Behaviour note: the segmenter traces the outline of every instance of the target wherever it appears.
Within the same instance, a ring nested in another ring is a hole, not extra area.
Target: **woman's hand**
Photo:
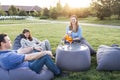
[[[73,38],[73,40],[80,40],[80,38]]]
[[[34,50],[42,51],[43,49],[40,47],[34,47]]]
[[[44,51],[45,56],[47,54],[51,56],[51,58],[55,58],[52,53],[51,51]]]

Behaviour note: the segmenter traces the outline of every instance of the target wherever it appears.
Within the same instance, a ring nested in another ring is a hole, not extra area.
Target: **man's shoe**
[[[111,47],[119,47],[119,45],[117,44],[112,44]]]
[[[60,74],[56,76],[59,77],[64,77],[69,76],[69,73],[67,72],[63,72]]]

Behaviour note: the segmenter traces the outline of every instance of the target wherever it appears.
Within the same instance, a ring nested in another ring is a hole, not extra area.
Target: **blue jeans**
[[[53,62],[49,55],[46,55],[42,57],[37,60],[35,60],[31,62],[29,62],[29,68],[37,73],[39,73],[42,69],[42,68],[45,64],[48,68],[50,70],[56,75],[59,75],[60,74],[60,70]]]
[[[80,41],[81,44],[83,44],[87,45],[89,49],[91,54],[96,54],[96,52],[93,48],[85,38],[81,38]]]

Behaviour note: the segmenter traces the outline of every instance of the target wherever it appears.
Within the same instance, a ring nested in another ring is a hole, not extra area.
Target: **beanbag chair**
[[[59,45],[56,51],[56,65],[61,69],[65,71],[71,71],[75,72],[88,70],[90,68],[91,62],[91,58],[89,49],[86,45],[82,46],[75,44],[76,45],[72,45],[72,49],[71,50],[67,49],[62,49]]]
[[[15,50],[19,49],[21,46],[20,40],[24,37],[22,36],[24,35],[20,34],[15,38],[12,49]]]
[[[52,72],[46,68],[41,71],[40,74],[38,74],[28,68],[27,68],[23,67],[25,68],[12,69],[14,70],[7,71],[1,68],[0,69],[0,80],[51,80],[54,76]]]
[[[120,59],[120,47],[111,47],[104,45],[100,45],[98,49],[96,57],[97,57],[97,62],[98,66],[97,64],[97,70],[120,70],[120,61],[119,63]]]
[[[1,68],[0,69],[0,80],[10,80],[8,73],[9,72]]]

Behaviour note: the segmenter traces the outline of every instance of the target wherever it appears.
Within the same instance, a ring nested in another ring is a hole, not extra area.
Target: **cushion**
[[[9,78],[8,71],[4,70],[5,69],[0,68],[0,80],[11,80]]]
[[[96,57],[97,57],[97,62],[98,66],[97,64],[97,70],[120,70],[120,61],[119,63],[120,59],[120,47],[111,47],[104,45],[100,45],[98,49]]]
[[[56,51],[56,65],[61,69],[67,71],[71,71],[75,72],[87,70],[90,68],[91,63],[91,59],[90,52],[88,47],[84,45],[85,46],[81,46],[74,44],[76,45],[72,45],[72,49],[70,50],[69,50],[65,48],[64,49],[59,46],[58,47]]]
[[[12,69],[14,70],[7,71],[1,68],[0,69],[0,80],[51,80],[54,76],[52,72],[46,68],[43,69],[40,73],[41,74],[37,74],[33,71],[28,68],[27,68],[23,67],[25,68]],[[8,73],[9,71],[9,75]]]
[[[15,38],[12,49],[15,50],[19,49],[21,46],[20,40],[24,37],[22,36],[24,35],[20,34]]]

